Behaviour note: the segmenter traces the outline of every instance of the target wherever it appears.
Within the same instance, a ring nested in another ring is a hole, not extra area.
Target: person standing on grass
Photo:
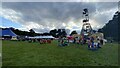
[[[74,37],[73,43],[76,43],[76,39]]]
[[[64,37],[59,36],[58,43],[59,46],[63,46],[64,41],[63,38]]]
[[[79,44],[81,44],[81,39],[79,39]]]
[[[100,43],[101,47],[103,44],[103,40],[104,39],[100,38]]]
[[[88,45],[89,50],[91,47],[91,39],[89,37],[87,41]]]
[[[95,49],[98,44],[97,36],[95,36],[94,41],[94,47]]]
[[[84,41],[84,39],[85,38],[81,37],[81,45],[83,45]]]
[[[90,47],[91,49],[94,48],[94,37],[92,37],[90,38],[91,46]]]
[[[98,37],[97,42],[98,40],[97,44],[98,42],[97,47],[97,48],[101,48],[100,43],[100,39]]]
[[[76,38],[76,43],[79,44],[79,37]]]

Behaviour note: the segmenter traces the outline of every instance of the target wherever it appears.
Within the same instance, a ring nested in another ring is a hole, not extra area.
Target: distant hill
[[[120,26],[119,28],[120,24],[120,12],[117,11],[114,15],[111,21],[110,19],[109,21],[103,28],[98,30],[99,32],[103,32],[106,39],[111,39],[115,41],[119,41],[120,43],[120,37],[119,39],[120,31]]]

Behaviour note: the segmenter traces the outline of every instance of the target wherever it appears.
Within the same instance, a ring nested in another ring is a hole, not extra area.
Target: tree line
[[[58,29],[50,30],[50,32],[46,33],[48,32],[42,33],[37,33],[32,29],[31,29],[28,31],[22,31],[18,29],[16,29],[12,27],[8,28],[10,29],[17,35],[22,36],[41,36],[52,35],[54,37],[58,38],[60,36],[66,37],[67,35],[66,30],[64,29]],[[7,28],[2,28],[2,30],[7,29]]]
[[[118,10],[114,15],[112,19],[113,20],[109,20],[108,23],[103,26],[103,28],[99,29],[98,32],[103,32],[104,33],[104,37],[107,39],[111,40],[118,41],[120,42],[120,36],[119,38],[120,32],[120,26],[119,28],[120,24],[120,12]]]

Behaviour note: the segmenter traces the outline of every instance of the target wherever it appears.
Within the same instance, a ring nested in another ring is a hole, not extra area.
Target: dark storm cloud
[[[83,23],[80,21],[82,18],[82,12],[83,8],[88,8],[89,10],[90,16],[91,18],[89,19],[94,19],[97,23],[101,24],[102,21],[102,24],[106,23],[106,21],[107,21],[109,17],[108,18],[108,14],[98,14],[98,16],[94,16],[96,15],[96,11],[101,12],[105,12],[110,10],[113,9],[117,8],[117,3],[115,2],[71,2],[67,3],[63,2],[5,2],[2,4],[2,8],[5,9],[11,9],[17,12],[19,12],[23,15],[21,16],[20,17],[22,21],[19,22],[24,25],[26,24],[30,24],[27,22],[33,22],[43,26],[44,27],[50,27],[49,29],[47,29],[43,28],[47,31],[49,31],[52,27],[59,28],[67,28],[61,24],[64,23],[69,25],[73,25],[68,23],[72,18],[72,21],[76,23],[76,24],[79,23]],[[76,28],[78,27],[73,27]],[[40,28],[37,30],[38,31]]]

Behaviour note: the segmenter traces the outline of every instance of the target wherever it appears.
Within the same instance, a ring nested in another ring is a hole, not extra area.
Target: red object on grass
[[[67,40],[73,40],[73,37],[71,36],[66,37],[69,39]]]

